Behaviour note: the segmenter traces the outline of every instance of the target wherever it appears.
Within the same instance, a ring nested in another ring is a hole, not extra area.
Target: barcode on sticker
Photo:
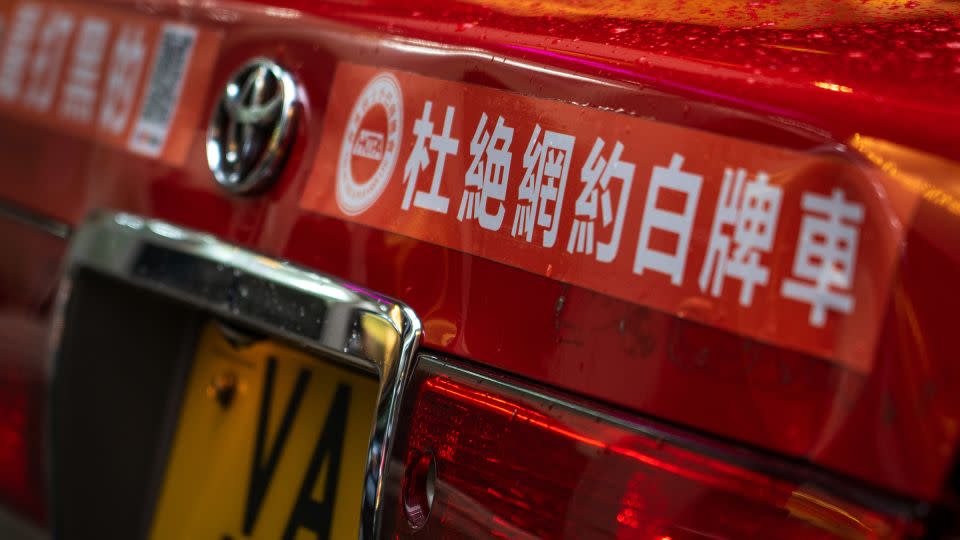
[[[196,40],[196,29],[188,26],[171,24],[165,25],[161,33],[146,94],[137,123],[132,133],[129,143],[130,150],[149,156],[157,156],[161,154],[178,104],[185,76]]]

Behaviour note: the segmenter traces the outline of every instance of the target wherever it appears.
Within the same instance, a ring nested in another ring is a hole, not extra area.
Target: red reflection
[[[43,510],[43,502],[34,472],[38,449],[32,448],[33,442],[30,438],[37,427],[30,423],[36,420],[33,399],[30,393],[35,387],[24,383],[15,374],[0,374],[0,500],[38,521],[42,520]]]
[[[578,442],[598,448],[606,452],[614,453],[692,480],[712,485],[729,485],[729,479],[676,465],[627,447],[608,443],[602,440],[573,431],[560,425],[536,411],[492,394],[468,388],[446,379],[434,378],[426,381],[426,386],[437,391],[469,401],[485,408],[508,416],[515,421],[526,422],[532,425]],[[677,448],[672,451],[677,454],[686,454],[688,458],[700,460],[703,465],[707,465],[725,474],[738,476],[743,480],[785,489],[789,492],[794,491],[791,485],[776,486],[768,477],[724,463],[715,461]]]
[[[761,539],[775,537],[789,540],[832,539],[902,538],[905,523],[715,457],[727,454],[718,446],[703,454],[691,449],[709,446],[703,441],[678,446],[677,439],[657,439],[658,429],[642,432],[549,401],[527,400],[510,390],[439,376],[426,376],[419,388],[408,441],[409,453],[432,452],[437,459],[437,493],[430,517],[416,538],[496,537],[501,538],[612,538],[628,540]]]

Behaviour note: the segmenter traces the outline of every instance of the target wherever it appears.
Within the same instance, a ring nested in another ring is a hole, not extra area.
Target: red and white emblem
[[[336,202],[341,211],[349,215],[356,215],[364,212],[380,197],[390,180],[396,165],[400,146],[403,117],[402,95],[399,83],[394,75],[387,73],[380,73],[373,78],[362,91],[351,112],[340,150],[336,174],[337,181]]]

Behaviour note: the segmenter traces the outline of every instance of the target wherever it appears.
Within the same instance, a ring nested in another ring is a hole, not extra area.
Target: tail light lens
[[[423,357],[409,395],[415,397],[406,444],[400,448],[407,461],[397,520],[400,538],[450,538],[471,537],[669,540],[743,538],[822,539],[907,538],[922,532],[911,518],[909,503],[873,499],[871,505],[856,503],[849,489],[837,488],[807,472],[769,458],[692,438],[658,426],[596,411],[592,405],[587,407],[457,368],[446,363]],[[431,456],[436,477],[427,500],[410,478],[423,478],[424,456]]]
[[[46,357],[50,307],[56,287],[66,245],[58,235],[64,233],[53,224],[52,234],[40,229],[26,226],[16,220],[0,219],[0,244],[7,254],[17,254],[0,258],[0,514],[14,513],[38,525],[44,525],[46,518],[47,449],[45,435],[49,375]],[[16,535],[0,526],[0,536],[5,538]],[[14,216],[20,212],[14,208]],[[37,218],[44,224],[45,218]]]
[[[45,379],[42,373],[43,328],[40,323],[6,312],[0,312],[0,508],[8,507],[38,523],[44,523],[45,503],[42,488],[45,484],[43,439]]]

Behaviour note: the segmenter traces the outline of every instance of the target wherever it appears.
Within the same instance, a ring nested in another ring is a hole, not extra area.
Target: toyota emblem
[[[290,74],[273,61],[263,58],[257,58],[250,61],[231,76],[214,108],[208,129],[206,150],[208,164],[217,182],[229,191],[236,193],[249,193],[264,187],[274,180],[281,167],[291,137],[296,108],[296,87]]]

